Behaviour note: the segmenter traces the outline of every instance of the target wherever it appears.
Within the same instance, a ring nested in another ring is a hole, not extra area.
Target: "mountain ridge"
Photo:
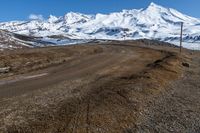
[[[173,42],[178,42],[180,34],[180,22],[184,22],[183,37],[184,42],[191,43],[195,43],[200,45],[200,19],[188,16],[174,9],[170,8],[166,8],[162,6],[156,4],[152,2],[147,8],[127,10],[123,10],[120,12],[115,12],[107,14],[101,14],[99,13],[94,15],[78,13],[74,12],[70,12],[64,15],[65,16],[57,17],[52,15],[51,14],[47,20],[36,20],[38,19],[27,21],[16,21],[0,23],[0,29],[2,29],[19,34],[22,34],[30,36],[42,37],[46,38],[50,36],[60,35],[68,37],[70,39],[99,39],[120,40],[127,39],[125,40],[140,39],[144,38],[149,39],[154,39],[162,41]]]

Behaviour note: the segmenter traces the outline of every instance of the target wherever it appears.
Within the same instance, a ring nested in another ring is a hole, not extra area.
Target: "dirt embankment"
[[[157,97],[165,91],[165,87],[172,81],[179,79],[183,74],[183,68],[182,63],[186,57],[180,55],[172,50],[172,52],[163,50],[157,47],[156,49],[129,43],[124,44],[120,42],[115,44],[78,46],[72,46],[65,48],[79,53],[78,56],[74,56],[73,51],[70,57],[74,60],[67,60],[62,64],[50,67],[40,70],[36,73],[48,73],[47,75],[31,79],[24,79],[6,84],[0,86],[1,97],[0,101],[2,106],[0,108],[0,131],[5,132],[33,132],[37,133],[62,132],[114,132],[134,132],[139,131],[143,121],[142,117],[147,105],[155,101],[155,97]],[[56,52],[56,49],[60,50],[60,48],[53,48]],[[28,68],[24,67],[23,70]]]
[[[192,51],[188,52],[184,51],[188,54],[182,54],[183,62],[185,63],[181,64],[185,67],[182,67],[183,71],[181,78],[174,80],[169,84],[165,87],[165,91],[162,91],[158,96],[154,97],[152,101],[145,106],[145,109],[139,119],[138,125],[138,132],[179,132],[188,133],[190,132],[195,133],[199,133],[200,131],[200,79],[200,52],[196,51]]]
[[[21,49],[1,52],[0,57],[0,68],[4,68],[9,67],[10,69],[9,74],[8,72],[2,73],[0,73],[0,78],[2,77],[13,76],[11,75],[21,74],[33,71],[38,70],[52,66],[61,64],[65,62],[68,62],[73,60],[73,58],[79,58],[84,56],[98,53],[103,52],[101,48],[97,46],[92,46],[88,47],[83,45],[71,45],[73,46],[61,47],[39,48],[29,49]]]

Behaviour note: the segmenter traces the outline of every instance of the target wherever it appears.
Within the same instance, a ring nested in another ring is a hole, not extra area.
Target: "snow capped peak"
[[[158,5],[153,2],[151,2],[149,6],[150,7],[160,7],[160,5]]]
[[[50,15],[48,19],[49,24],[50,23],[54,23],[59,20],[59,18],[55,16],[51,15]]]
[[[78,17],[82,15],[81,13],[71,12],[67,12],[69,13],[65,14],[66,19],[68,16],[69,18],[72,17],[70,18],[77,17]]]
[[[92,17],[89,15],[82,14],[80,13],[71,12],[67,13],[64,17],[65,22],[67,22],[69,24],[75,24],[80,23],[78,24],[83,23],[84,23],[88,21],[90,21],[88,20]]]
[[[166,11],[164,12],[168,11],[168,8],[166,8],[162,6],[156,4],[152,2],[150,4],[146,9],[147,11],[152,12],[159,12]]]

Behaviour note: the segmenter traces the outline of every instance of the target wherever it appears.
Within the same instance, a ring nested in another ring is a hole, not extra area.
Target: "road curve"
[[[131,126],[134,127],[135,116],[134,111],[137,109],[134,102],[123,94],[129,90],[123,90],[128,85],[133,87],[136,81],[132,81],[132,75],[137,75],[144,72],[147,68],[148,65],[166,56],[167,52],[137,46],[127,45],[99,45],[103,50],[101,53],[91,54],[81,57],[74,58],[74,60],[70,62],[66,62],[62,64],[44,69],[37,72],[33,72],[22,75],[14,79],[8,79],[0,80],[0,102],[2,106],[0,108],[0,132],[6,130],[10,132],[16,132],[16,131],[41,133],[56,132],[116,132],[123,131],[127,132]],[[20,121],[19,124],[15,122]]]

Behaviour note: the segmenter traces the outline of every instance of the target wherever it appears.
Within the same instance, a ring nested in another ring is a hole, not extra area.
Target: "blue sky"
[[[167,7],[175,8],[176,9],[181,12],[191,16],[200,18],[200,0],[1,0],[0,9],[0,20],[1,22],[5,21],[18,20],[26,20],[28,19],[30,14],[44,15],[42,17],[47,18],[50,14],[58,16],[61,16],[70,11],[90,14],[103,13],[108,13],[116,11],[120,11],[123,9],[135,9],[144,8],[148,6],[151,2]]]

